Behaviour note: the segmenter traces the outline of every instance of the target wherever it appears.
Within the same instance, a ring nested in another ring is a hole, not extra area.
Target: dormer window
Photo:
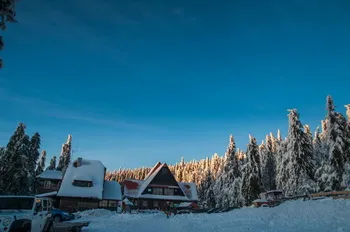
[[[75,186],[80,187],[91,187],[93,186],[93,182],[91,181],[90,181],[74,180],[72,184]]]

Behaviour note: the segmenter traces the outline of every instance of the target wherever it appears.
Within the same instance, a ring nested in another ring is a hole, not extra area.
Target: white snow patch
[[[121,187],[119,183],[115,181],[104,181],[103,199],[110,200],[122,200],[122,198]]]
[[[350,215],[350,200],[308,201],[294,201],[286,202],[274,208],[244,208],[226,213],[210,214],[199,214],[177,215],[168,219],[164,214],[117,214],[113,212],[102,210],[87,211],[81,213],[82,218],[78,220],[87,220],[91,221],[90,227],[83,230],[93,232],[110,232],[115,231],[132,232],[136,231],[149,232],[165,232],[207,232],[211,231],[220,232],[229,232],[233,231],[238,232],[248,231],[253,232],[267,231],[276,232],[298,232],[303,231],[314,232],[347,231],[350,226],[349,213]]]

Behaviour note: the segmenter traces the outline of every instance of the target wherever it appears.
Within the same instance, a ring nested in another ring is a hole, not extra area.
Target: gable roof
[[[119,183],[115,181],[104,181],[103,198],[105,200],[118,200],[118,201],[122,200],[122,198],[121,187]]]
[[[62,173],[61,171],[53,170],[46,170],[44,171],[36,177],[39,178],[44,179],[61,180],[62,178]]]
[[[105,171],[105,166],[101,162],[97,160],[93,160],[81,159],[81,165],[77,166],[75,165],[78,160],[73,161],[69,164],[59,190],[57,196],[62,197],[70,197],[89,198],[93,198],[103,200],[104,177]],[[91,187],[84,187],[74,186],[73,183],[76,180],[87,181],[91,181],[93,186]]]
[[[163,167],[169,168],[166,163],[162,164],[159,161],[152,169],[145,179],[143,180],[126,179],[124,182],[124,196],[134,198],[141,198],[162,199],[173,200],[194,201],[198,201],[198,197],[195,183],[176,182],[179,187],[184,194],[184,196],[157,195],[153,194],[142,194],[154,179]]]

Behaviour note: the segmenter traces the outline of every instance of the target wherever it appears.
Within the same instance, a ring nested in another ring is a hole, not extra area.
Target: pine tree
[[[315,186],[313,181],[314,177],[313,156],[313,148],[308,135],[304,133],[302,124],[299,119],[299,115],[296,109],[291,109],[293,110],[289,110],[289,126],[288,135],[286,143],[286,152],[282,158],[283,166],[281,173],[281,178],[282,188],[287,195],[306,194],[314,191]]]
[[[56,168],[56,156],[53,156],[51,160],[50,159],[50,164],[48,168],[45,170],[55,170]]]
[[[0,169],[2,182],[0,189],[2,189],[4,194],[21,195],[25,195],[30,194],[30,187],[31,182],[30,175],[30,171],[27,164],[31,162],[31,154],[29,137],[25,133],[25,125],[22,123],[20,123],[11,137],[7,145],[6,150],[2,157],[2,160]]]
[[[66,143],[62,144],[62,148],[60,157],[58,167],[57,165],[57,170],[61,171],[64,173],[69,164],[71,160],[71,148],[72,136],[70,135],[68,135],[68,138]]]
[[[261,168],[261,172],[263,187],[266,190],[272,190],[276,189],[276,159],[275,161],[277,147],[276,142],[272,134],[266,136],[266,146],[262,144],[260,147],[260,152]]]
[[[343,115],[335,111],[335,107],[331,96],[327,96],[327,113],[325,121],[325,126],[323,138],[325,142],[325,151],[328,155],[328,159],[323,162],[322,166],[318,169],[316,174],[318,181],[318,186],[320,191],[324,191],[341,190],[346,186],[342,186],[346,163],[350,156],[350,133],[348,129],[348,125],[346,120]]]
[[[253,200],[259,198],[259,195],[262,189],[262,186],[260,170],[260,166],[259,149],[255,138],[251,136],[249,136],[250,141],[249,142],[247,149],[247,155],[248,161],[244,169],[244,171],[242,183],[242,196],[244,199],[244,204],[247,205],[251,205]]]
[[[44,149],[41,154],[40,160],[37,166],[36,172],[36,176],[41,174],[45,169],[46,156],[46,152]]]
[[[6,24],[7,22],[14,23],[16,22],[15,17],[16,13],[15,8],[15,0],[0,0],[0,31],[5,30],[6,28]],[[4,46],[3,38],[4,37],[0,36],[0,51],[3,50]],[[0,59],[0,68],[4,67],[3,66],[3,62],[1,58]]]
[[[35,188],[36,184],[36,168],[39,157],[39,151],[41,143],[41,139],[39,133],[36,133],[31,137],[30,142],[30,156],[29,160],[28,167],[30,174],[30,192],[33,193],[35,192],[34,186]]]

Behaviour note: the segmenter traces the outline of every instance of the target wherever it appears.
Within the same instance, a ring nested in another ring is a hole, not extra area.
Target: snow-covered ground
[[[132,232],[166,232],[205,232],[212,231],[219,232],[223,231],[246,232],[261,232],[265,231],[278,232],[287,232],[291,231],[302,232],[343,232],[350,231],[350,200],[339,200],[325,199],[316,201],[296,201],[286,202],[274,208],[246,208],[232,211],[227,213],[211,214],[199,214],[177,215],[168,219],[163,213],[153,214],[118,214],[103,210],[97,210],[82,212],[80,220],[91,220],[89,228],[84,229],[84,231],[109,232],[113,231]]]

